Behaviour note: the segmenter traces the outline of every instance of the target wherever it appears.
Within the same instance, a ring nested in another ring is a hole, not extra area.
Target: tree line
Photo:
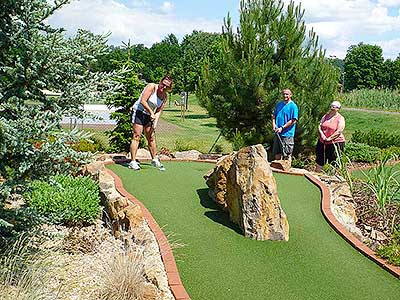
[[[174,93],[182,91],[190,93],[195,92],[201,75],[202,67],[205,61],[216,59],[222,49],[221,39],[223,34],[198,31],[194,31],[185,36],[180,44],[175,34],[169,34],[160,42],[153,44],[150,48],[140,44],[117,46],[109,46],[108,53],[98,58],[96,69],[100,71],[113,71],[118,67],[118,63],[127,60],[129,55],[131,60],[143,64],[138,70],[142,79],[147,82],[156,82],[166,73],[171,73],[175,81]],[[381,46],[366,44],[362,42],[358,44],[350,46],[344,59],[330,56],[325,59],[339,70],[338,86],[342,86],[344,91],[350,91],[356,89],[400,89],[400,55],[395,59],[384,59]]]

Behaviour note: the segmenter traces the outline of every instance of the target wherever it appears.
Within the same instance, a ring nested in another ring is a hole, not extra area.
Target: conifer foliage
[[[205,63],[197,94],[202,105],[208,109],[209,113],[217,118],[217,125],[228,139],[235,142],[238,138],[246,145],[267,142],[272,139],[271,116],[274,106],[278,100],[282,99],[281,92],[282,88],[290,88],[294,94],[293,99],[299,105],[300,114],[296,136],[297,143],[311,145],[315,141],[318,122],[337,92],[338,72],[324,60],[324,52],[318,44],[318,38],[312,30],[307,34],[303,19],[304,11],[292,3],[285,9],[282,1],[264,0],[243,1],[240,6],[240,23],[235,32],[229,14],[224,23],[222,38],[222,50],[217,58]]]
[[[115,74],[93,72],[92,67],[97,57],[107,50],[106,36],[97,36],[87,31],[81,30],[72,38],[65,37],[62,29],[52,28],[45,20],[58,9],[67,4],[69,0],[2,0],[0,6],[0,135],[1,142],[0,151],[0,174],[5,183],[0,183],[0,203],[12,188],[24,186],[27,181],[60,173],[74,172],[86,158],[85,154],[76,152],[72,148],[73,143],[83,137],[78,131],[65,132],[59,126],[62,116],[67,114],[82,115],[83,103],[96,98],[106,98],[113,94],[117,86],[111,79]],[[54,97],[46,96],[46,89],[56,93],[60,96]]]
[[[114,79],[116,83],[120,85],[121,87],[115,95],[107,99],[106,103],[109,108],[114,108],[115,112],[111,113],[111,118],[117,121],[117,125],[110,133],[110,138],[112,150],[129,152],[130,145],[132,138],[132,107],[136,100],[139,99],[141,93],[146,83],[138,77],[138,71],[143,67],[143,63],[138,63],[132,60],[132,48],[129,43],[127,46],[126,44],[127,57],[125,61],[115,62],[120,73]],[[143,139],[141,139],[141,146],[143,146]]]

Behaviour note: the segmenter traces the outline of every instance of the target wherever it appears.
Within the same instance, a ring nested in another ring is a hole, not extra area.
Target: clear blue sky
[[[148,46],[159,41],[169,33],[174,33],[179,39],[195,30],[200,30],[212,32],[220,32],[224,17],[230,12],[234,24],[237,24],[239,16],[239,0],[171,0],[167,1],[159,0],[74,0],[59,11],[49,21],[52,26],[64,27],[69,35],[73,35],[78,28],[88,29],[97,34],[111,33],[108,43],[118,45],[129,39],[133,44],[142,43]],[[400,0],[301,0],[302,6],[305,11],[305,21],[309,29],[313,27],[320,38],[320,42],[329,55],[344,58],[348,47],[361,42],[378,45],[382,47],[385,58],[396,58],[400,52]],[[301,2],[295,0],[296,5]],[[286,4],[290,0],[284,0]]]

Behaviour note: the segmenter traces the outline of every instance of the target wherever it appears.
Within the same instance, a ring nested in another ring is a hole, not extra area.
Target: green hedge
[[[41,214],[47,217],[54,223],[79,224],[92,223],[98,217],[100,212],[99,197],[99,188],[97,183],[88,177],[74,177],[70,175],[58,175],[51,178],[48,182],[36,180],[29,185],[30,191],[24,194],[30,206],[35,209]]]
[[[344,152],[351,161],[358,162],[368,162],[370,163],[375,162],[379,160],[381,156],[381,151],[379,148],[367,145],[368,144],[358,143],[354,143],[350,142],[352,143],[347,143],[345,147]]]
[[[351,141],[357,143],[361,143],[380,148],[381,149],[387,148],[393,146],[400,147],[400,134],[386,132],[385,130],[372,129],[368,131],[363,131],[357,130],[352,134]]]

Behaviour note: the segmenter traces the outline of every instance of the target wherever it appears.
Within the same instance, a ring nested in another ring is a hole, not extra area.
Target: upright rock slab
[[[281,240],[288,241],[289,237],[289,226],[286,215],[281,207],[277,192],[276,182],[274,178],[270,167],[267,161],[267,153],[262,145],[257,145],[244,148],[237,152],[224,157],[220,159],[214,169],[204,176],[206,182],[210,189],[210,195],[223,209],[229,213],[230,219],[234,223],[238,224],[243,231],[245,236],[258,240]]]

